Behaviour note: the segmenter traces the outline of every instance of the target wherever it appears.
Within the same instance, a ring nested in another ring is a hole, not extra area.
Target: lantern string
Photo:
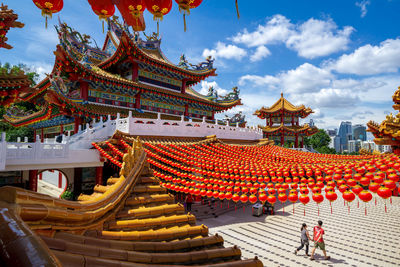
[[[294,204],[293,202],[293,215],[295,213]]]
[[[157,19],[157,38],[159,35],[159,22]]]
[[[332,206],[332,202],[330,202],[331,215],[332,214],[333,214]]]
[[[238,4],[238,0],[236,0],[235,3],[237,14],[238,19],[240,19],[239,9]]]
[[[183,17],[184,27],[184,31],[185,33],[187,28],[186,21],[186,16],[184,12]]]

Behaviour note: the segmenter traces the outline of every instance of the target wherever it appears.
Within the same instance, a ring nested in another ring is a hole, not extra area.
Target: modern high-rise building
[[[356,140],[366,141],[367,139],[367,137],[366,126],[359,124],[352,126],[353,135],[353,139]]]
[[[352,132],[352,123],[349,121],[342,121],[340,125],[338,135],[340,138],[340,147],[339,151],[342,152],[346,150],[348,150],[348,141],[353,139]]]
[[[359,140],[349,140],[348,143],[348,152],[351,153],[355,152],[359,152],[359,151],[361,147],[361,143],[362,141],[358,139]]]

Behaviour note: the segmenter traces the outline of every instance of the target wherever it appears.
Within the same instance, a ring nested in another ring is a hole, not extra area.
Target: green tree
[[[21,127],[17,128],[3,121],[0,121],[0,132],[6,132],[6,137],[7,141],[16,141],[18,136],[22,138],[26,136],[28,137],[29,141],[33,141],[33,129],[26,127]],[[10,63],[0,64],[0,73],[7,74],[11,75],[11,72],[16,72],[23,71],[28,78],[31,82],[31,86],[35,86],[40,74],[38,74],[24,64],[12,65]],[[27,111],[31,110],[35,112],[39,109],[33,104],[28,102],[21,102],[13,104],[23,111]],[[3,116],[6,112],[5,106],[0,106],[0,118],[3,118]]]
[[[320,130],[315,134],[310,137],[305,137],[304,142],[306,146],[310,146],[314,149],[320,153],[327,154],[336,154],[336,152],[333,148],[329,148],[330,138],[326,131],[322,129],[318,129]]]

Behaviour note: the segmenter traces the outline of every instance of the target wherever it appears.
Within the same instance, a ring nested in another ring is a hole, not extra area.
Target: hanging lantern
[[[54,13],[58,13],[63,7],[63,0],[33,0],[34,4],[42,11],[42,16],[46,17],[45,18],[45,26],[47,29],[47,21],[48,17],[52,18],[52,14]]]
[[[345,193],[344,191],[342,196],[345,201],[347,201],[348,205],[348,210],[350,213],[350,207],[349,203],[353,201],[355,198],[355,194],[352,192],[348,190],[345,191]]]
[[[116,5],[118,9],[123,17],[126,24],[132,27],[134,31],[144,31],[146,27],[145,22],[143,17],[143,13],[146,8],[146,6],[144,0],[120,0]]]
[[[303,194],[299,196],[299,200],[304,206],[304,217],[305,215],[305,206],[308,202],[309,204],[310,199],[308,195],[304,194]]]
[[[172,7],[172,0],[144,0],[146,6],[149,12],[153,14],[153,19],[157,21],[161,21],[163,20],[163,16],[169,13]]]
[[[102,26],[103,32],[104,34],[104,21],[109,18],[115,13],[115,9],[114,5],[110,2],[109,4],[101,4],[95,3],[91,4],[92,9],[102,22]]]
[[[179,11],[184,13],[183,14],[184,26],[184,30],[186,33],[186,18],[185,16],[190,14],[190,9],[196,8],[197,7],[201,4],[202,0],[175,0],[179,7]]]
[[[385,200],[385,212],[387,212],[386,201],[387,198],[391,197],[392,193],[390,189],[384,186],[380,187],[377,191],[377,194],[382,198]]]
[[[372,200],[372,195],[369,191],[365,190],[361,191],[358,195],[358,196],[364,203],[368,202]],[[365,215],[367,215],[367,213],[366,204],[365,205]]]
[[[319,204],[323,202],[324,199],[321,193],[314,193],[312,196],[313,200],[317,203],[318,209],[318,217],[319,215]]]
[[[257,202],[257,197],[253,194],[249,196],[248,200],[253,204]]]
[[[331,214],[333,213],[332,208],[332,202],[334,202],[337,198],[337,193],[336,195],[335,191],[329,191],[327,192],[326,192],[325,196],[328,200],[330,203],[331,210]]]
[[[288,197],[288,199],[292,204],[293,202],[293,215],[294,213],[294,205],[297,201],[298,200],[298,196],[297,193],[291,192]]]

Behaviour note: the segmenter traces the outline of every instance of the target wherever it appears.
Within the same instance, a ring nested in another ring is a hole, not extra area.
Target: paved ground
[[[330,213],[329,202],[325,201],[320,204],[320,216],[318,216],[317,206],[312,200],[306,207],[306,216],[304,216],[303,204],[299,203],[295,205],[295,214],[292,213],[292,204],[287,204],[284,215],[279,205],[274,216],[267,216],[255,217],[251,215],[251,206],[247,207],[244,213],[242,209],[222,215],[217,218],[203,220],[198,223],[203,223],[210,227],[210,233],[219,233],[224,237],[226,245],[238,245],[242,251],[243,258],[252,258],[256,255],[267,266],[386,266],[400,266],[400,198],[393,198],[393,205],[387,204],[388,211],[386,214],[383,202],[378,202],[376,207],[373,202],[367,204],[367,217],[364,213],[364,203],[360,203],[360,208],[357,208],[357,200],[350,204],[350,214],[345,206],[341,197],[333,204],[333,214]],[[300,242],[300,227],[303,222],[307,223],[311,236],[313,227],[319,218],[324,221],[326,250],[332,259],[328,261],[323,259],[322,251],[316,250],[316,261],[310,261],[303,250],[294,256],[294,251]]]

